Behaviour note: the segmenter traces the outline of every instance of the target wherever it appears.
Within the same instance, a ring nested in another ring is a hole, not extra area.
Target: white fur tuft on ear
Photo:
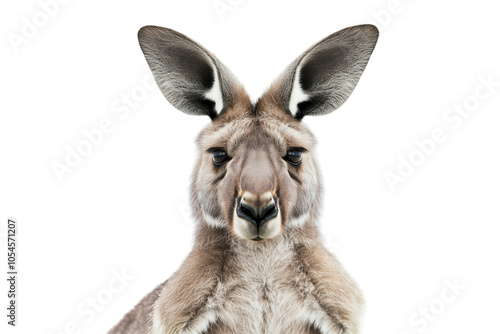
[[[300,65],[299,65],[296,71],[294,76],[292,89],[290,97],[289,105],[289,109],[291,113],[294,118],[297,114],[298,110],[298,104],[302,102],[306,101],[309,99],[309,95],[305,93],[300,84]]]
[[[212,88],[204,94],[205,97],[215,103],[215,109],[218,115],[219,114],[220,114],[224,106],[222,92],[220,84],[218,72],[214,65],[213,72],[214,70],[214,82]]]

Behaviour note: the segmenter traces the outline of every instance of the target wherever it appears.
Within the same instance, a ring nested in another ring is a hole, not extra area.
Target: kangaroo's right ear
[[[273,84],[261,99],[278,105],[280,109],[297,119],[301,119],[307,115],[321,115],[329,113],[341,106],[348,98],[357,84],[369,60],[378,38],[378,29],[372,25],[360,25],[343,29],[325,38],[308,49],[289,66]]]
[[[233,105],[242,87],[226,67],[206,49],[187,37],[173,30],[155,26],[145,26],[139,30],[138,35],[139,43],[156,81],[162,92],[170,103],[179,110],[188,114],[199,115],[207,115],[214,119]]]

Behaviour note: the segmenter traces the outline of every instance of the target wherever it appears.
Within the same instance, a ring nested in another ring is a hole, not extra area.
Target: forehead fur
[[[221,117],[203,130],[198,136],[197,141],[199,148],[203,151],[213,148],[225,148],[230,152],[237,148],[239,145],[243,144],[247,147],[265,147],[269,145],[274,145],[278,148],[280,152],[286,152],[287,149],[293,147],[300,147],[309,150],[313,149],[316,141],[314,136],[306,126],[300,122],[287,115],[284,117],[278,117],[273,113],[262,113],[253,115],[245,114],[240,114],[237,118],[234,114],[229,117]]]

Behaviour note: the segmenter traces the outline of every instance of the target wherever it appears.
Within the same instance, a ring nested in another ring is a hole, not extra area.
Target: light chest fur
[[[240,244],[234,244],[231,250],[225,253],[224,266],[218,283],[212,294],[208,299],[204,309],[199,311],[198,316],[184,329],[183,333],[260,333],[265,334],[288,333],[337,333],[338,328],[335,323],[322,308],[315,296],[315,286],[307,274],[307,270],[298,255],[294,244],[285,237],[272,245],[258,245],[262,247],[250,247]]]

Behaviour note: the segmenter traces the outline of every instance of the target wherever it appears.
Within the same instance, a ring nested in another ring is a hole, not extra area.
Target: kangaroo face
[[[209,116],[213,122],[198,136],[199,157],[191,190],[194,213],[198,221],[214,228],[230,229],[234,236],[255,242],[278,237],[284,230],[301,227],[316,214],[320,206],[321,190],[320,176],[314,157],[314,137],[301,120],[305,116],[327,114],[338,108],[350,95],[366,66],[378,38],[378,31],[374,26],[364,25],[347,28],[329,36],[309,48],[290,65],[254,105],[242,87],[227,68],[212,54],[194,41],[173,30],[151,26],[144,27],[139,32],[139,42],[158,85],[169,102],[178,109],[188,114]]]
[[[201,207],[201,212],[206,222],[214,226],[230,228],[236,236],[255,241],[274,238],[286,227],[301,226],[308,218],[311,210],[315,208],[315,202],[320,193],[319,177],[313,155],[314,149],[314,138],[306,127],[291,117],[273,117],[269,115],[250,115],[233,110],[200,133],[198,140],[200,155],[193,186],[193,195]]]

